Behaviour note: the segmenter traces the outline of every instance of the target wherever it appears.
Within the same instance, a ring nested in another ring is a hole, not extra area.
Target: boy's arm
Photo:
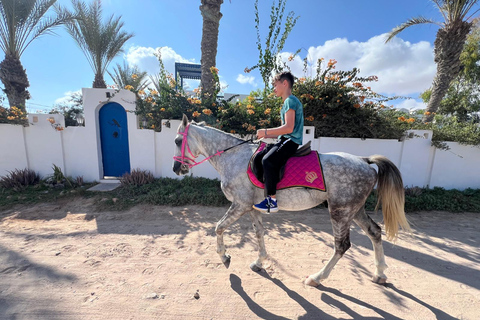
[[[285,114],[285,124],[282,125],[278,127],[274,128],[261,129],[257,130],[257,138],[276,138],[280,135],[282,135],[292,133],[295,125],[295,110],[291,109],[289,109]]]

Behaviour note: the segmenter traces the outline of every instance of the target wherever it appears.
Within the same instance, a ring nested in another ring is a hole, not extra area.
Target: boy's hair
[[[273,84],[274,83],[278,81],[282,82],[286,79],[289,84],[290,88],[293,88],[294,82],[294,76],[288,71],[277,74],[274,78],[273,80]]]

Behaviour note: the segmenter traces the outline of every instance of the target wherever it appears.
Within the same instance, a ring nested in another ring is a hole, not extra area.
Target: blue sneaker
[[[277,201],[274,199],[270,197],[268,197],[258,204],[253,205],[253,208],[266,214],[270,214],[272,212],[278,212],[278,210]]]

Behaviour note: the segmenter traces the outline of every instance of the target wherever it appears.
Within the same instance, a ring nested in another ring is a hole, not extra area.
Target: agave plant
[[[472,18],[480,9],[473,11],[475,6],[480,0],[432,0],[444,18],[444,22],[439,22],[422,17],[411,18],[404,23],[391,30],[387,37],[386,42],[390,41],[395,36],[407,28],[415,25],[424,24],[437,24],[440,28],[437,33],[434,45],[434,59],[437,64],[437,72],[432,84],[432,93],[425,114],[423,118],[423,122],[431,122],[440,105],[440,103],[448,90],[451,81],[456,78],[461,69],[460,57],[468,34],[471,30],[473,25]]]

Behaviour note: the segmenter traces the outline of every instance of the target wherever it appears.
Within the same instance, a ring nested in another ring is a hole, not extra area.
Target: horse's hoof
[[[307,285],[314,287],[318,287],[319,285],[319,283],[318,283],[311,278],[312,277],[307,277],[304,282]]]
[[[377,284],[384,285],[387,283],[387,279],[385,278],[380,277],[376,276],[375,275],[372,279],[373,282]]]
[[[250,269],[255,272],[259,272],[263,269],[262,268],[257,266],[256,263],[252,263],[251,265],[250,263]]]
[[[225,267],[228,269],[230,265],[231,260],[231,256],[229,255],[225,255],[225,258],[222,259],[222,261]]]

